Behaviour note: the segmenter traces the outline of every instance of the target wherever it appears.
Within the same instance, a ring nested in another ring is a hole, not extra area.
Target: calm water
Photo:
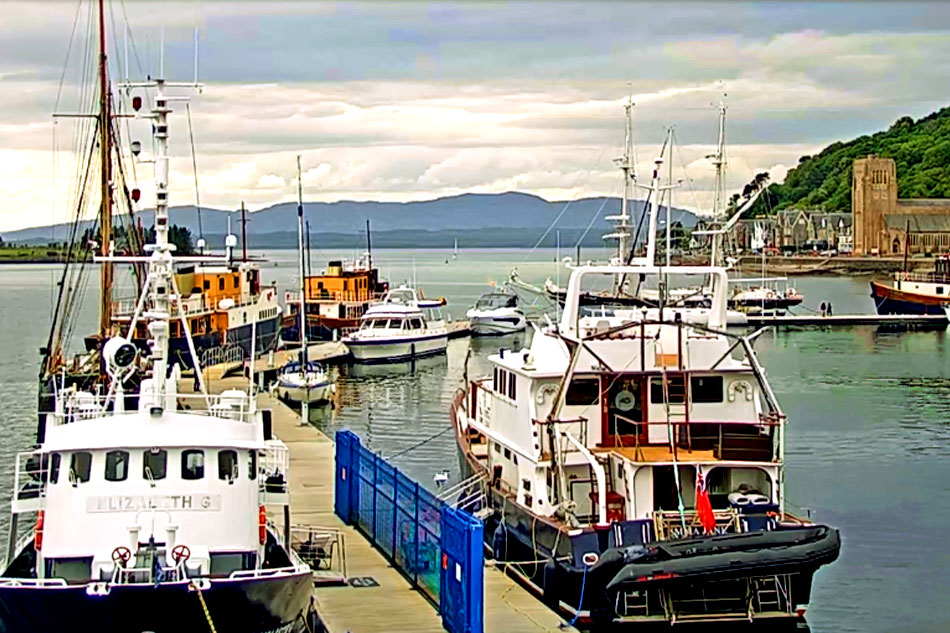
[[[870,327],[769,332],[757,339],[756,348],[788,417],[787,495],[796,505],[810,508],[817,519],[842,528],[842,558],[818,573],[808,618],[813,631],[950,631],[950,555],[945,544],[950,536],[950,342],[945,331],[892,332]],[[474,375],[486,369],[485,356],[500,346],[517,346],[510,339],[451,341],[447,356],[395,367],[341,368],[337,408],[313,413],[313,422],[328,433],[347,426],[357,432],[371,448],[394,456],[447,428],[447,408],[462,379],[467,354],[472,351],[468,372]],[[0,503],[8,506],[13,454],[28,448],[33,440],[37,349],[45,343],[54,266],[0,266],[0,406],[6,415],[6,431],[0,442]],[[514,265],[523,279],[536,283],[556,274],[553,253],[506,250],[462,251],[454,261],[449,251],[391,251],[376,254],[385,277],[396,283],[414,278],[429,297],[447,296],[450,313],[459,318],[492,281],[503,282]],[[810,308],[830,299],[837,313],[873,311],[865,279],[796,278]],[[398,466],[426,484],[441,470],[457,470],[453,436],[446,433],[393,459]],[[277,282],[283,291],[295,282],[294,252],[265,253],[271,261],[263,266],[263,280]],[[92,327],[95,318],[94,281],[77,335]],[[322,268],[327,260],[353,253],[314,252],[313,269]]]

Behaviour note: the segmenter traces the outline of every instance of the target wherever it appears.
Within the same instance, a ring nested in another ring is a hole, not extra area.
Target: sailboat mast
[[[299,269],[300,329],[301,347],[300,360],[302,373],[306,371],[307,359],[306,314],[305,309],[306,305],[305,298],[304,253],[303,235],[304,227],[302,193],[301,156],[297,155],[298,202],[297,210],[298,222],[298,263]]]
[[[712,156],[715,169],[715,187],[712,213],[713,221],[718,222],[723,211],[724,201],[724,171],[725,167],[724,146],[724,128],[726,108],[723,100],[719,101],[719,123],[717,147],[716,153]],[[722,245],[721,243],[722,237],[719,233],[712,236],[711,266],[717,266]]]
[[[101,207],[99,216],[100,232],[100,256],[107,257],[110,253],[112,235],[111,142],[110,126],[111,122],[105,29],[104,0],[99,0],[98,7],[99,35],[99,84],[100,110],[98,123],[100,142]],[[111,334],[112,310],[111,301],[113,277],[113,263],[104,260],[100,265],[100,315],[99,331],[100,341],[103,342]]]
[[[625,112],[625,141],[624,152],[621,166],[624,176],[621,210],[621,217],[618,228],[619,228],[618,249],[617,256],[622,262],[630,250],[631,246],[629,242],[631,236],[630,231],[629,206],[632,163],[632,110],[633,104],[632,99],[624,106]]]
[[[366,231],[367,253],[367,268],[371,271],[373,266],[372,259],[372,245],[371,238],[370,221],[367,217],[366,222]]]

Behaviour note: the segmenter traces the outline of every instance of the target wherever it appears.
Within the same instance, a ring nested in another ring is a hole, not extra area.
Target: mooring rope
[[[192,587],[194,587],[196,591],[203,611],[209,626],[211,633],[217,633],[217,632],[212,619],[208,608],[203,596],[202,590],[197,583],[192,582]]]

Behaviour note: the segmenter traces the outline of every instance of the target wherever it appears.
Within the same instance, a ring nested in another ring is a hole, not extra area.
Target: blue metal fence
[[[336,437],[335,513],[346,523],[354,525],[418,588],[436,605],[442,615],[444,627],[451,633],[483,633],[483,523],[467,512],[452,508],[379,456],[361,445],[359,437],[349,431],[338,431]]]

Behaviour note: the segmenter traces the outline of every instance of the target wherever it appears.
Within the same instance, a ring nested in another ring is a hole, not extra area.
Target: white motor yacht
[[[481,296],[474,307],[466,313],[472,334],[477,335],[502,335],[520,332],[526,329],[527,321],[523,312],[518,306],[518,297],[514,293],[501,291],[492,291]]]
[[[360,328],[343,339],[356,362],[397,362],[444,353],[447,347],[448,333],[441,315],[441,309],[445,304],[444,300],[428,300],[420,298],[416,290],[407,286],[401,286],[387,292],[380,303],[372,305],[361,318]]]

